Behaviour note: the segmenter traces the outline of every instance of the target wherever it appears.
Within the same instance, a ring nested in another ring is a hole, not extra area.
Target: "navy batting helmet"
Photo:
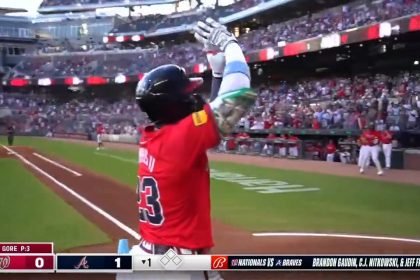
[[[160,66],[147,73],[139,82],[136,89],[136,100],[141,110],[147,114],[151,121],[158,125],[175,123],[192,113],[203,109],[204,102],[201,96],[193,93],[193,90],[200,86],[203,82],[202,78],[188,78],[186,74],[185,69],[173,64],[169,64]]]

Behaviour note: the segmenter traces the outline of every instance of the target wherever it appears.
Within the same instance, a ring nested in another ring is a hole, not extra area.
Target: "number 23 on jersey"
[[[137,200],[139,208],[139,216],[140,222],[148,223],[155,226],[159,226],[163,224],[164,220],[164,216],[162,206],[160,200],[160,195],[158,185],[156,179],[150,176],[146,176],[142,177],[138,176],[137,191]]]

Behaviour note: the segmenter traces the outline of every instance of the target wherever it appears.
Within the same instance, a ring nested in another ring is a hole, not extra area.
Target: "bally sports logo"
[[[211,256],[211,269],[219,270],[228,269],[228,257],[226,256]]]

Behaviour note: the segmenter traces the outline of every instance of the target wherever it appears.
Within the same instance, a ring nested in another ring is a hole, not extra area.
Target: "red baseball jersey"
[[[105,128],[101,125],[97,127],[96,132],[98,134],[104,134],[105,132]]]
[[[250,135],[248,133],[244,132],[240,133],[239,132],[236,136],[236,137],[238,140],[238,144],[240,145],[244,145],[248,146],[251,144],[247,141],[240,141],[243,139],[249,139],[250,137]]]
[[[144,130],[140,141],[138,179],[138,187],[139,229],[141,237],[151,243],[190,249],[208,248],[213,246],[210,215],[210,182],[208,160],[206,151],[219,143],[220,138],[210,106],[206,105],[204,110],[192,114],[175,124],[163,126],[159,131],[152,127],[148,127]]]
[[[377,145],[379,142],[379,136],[377,132],[373,130],[365,130],[362,135],[366,140],[368,145],[373,146],[373,145]]]
[[[328,144],[326,147],[327,154],[331,154],[336,152],[336,146],[333,144]]]
[[[368,143],[366,139],[363,135],[362,133],[357,141],[359,145],[363,146],[364,145],[368,145]]]
[[[392,141],[392,133],[390,131],[384,130],[386,131],[382,131],[380,135],[380,141],[384,144],[390,144]]]
[[[298,140],[299,142],[299,138],[293,135],[291,135],[288,139],[288,141],[292,142],[296,142],[295,143],[291,143],[290,142],[289,147],[296,147],[297,145]]]
[[[249,134],[245,132],[241,132],[243,133],[238,133],[236,136],[236,138],[243,138],[247,139],[250,138]]]
[[[287,139],[287,137],[282,135],[278,137],[279,140],[286,141]],[[284,143],[280,143],[279,142],[278,147],[281,148],[285,147],[285,144]]]
[[[277,138],[275,134],[274,133],[270,133],[266,138],[266,139],[271,140],[273,140]]]

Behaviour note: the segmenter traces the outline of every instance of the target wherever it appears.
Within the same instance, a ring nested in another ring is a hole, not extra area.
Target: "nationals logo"
[[[84,256],[86,257],[83,257],[79,263],[79,264],[74,267],[76,269],[88,269],[89,267],[87,259],[86,258],[88,257]]]
[[[0,270],[5,269],[7,269],[9,267],[10,263],[10,257],[8,256],[3,256],[5,257],[0,257]]]
[[[224,269],[228,269],[228,257],[226,256],[211,256],[211,269],[221,270]]]

